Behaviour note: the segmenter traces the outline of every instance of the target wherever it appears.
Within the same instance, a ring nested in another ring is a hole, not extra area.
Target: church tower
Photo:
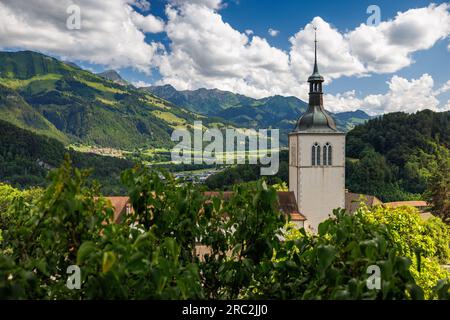
[[[317,62],[317,41],[315,37],[315,57],[313,73],[308,79],[309,85],[309,102],[307,111],[300,117],[294,129],[289,135],[289,190],[294,192],[298,205],[299,210],[306,218],[311,229],[316,233],[319,224],[329,216],[335,208],[345,208],[345,134],[337,129],[333,119],[324,108],[322,86],[324,79],[319,73]]]

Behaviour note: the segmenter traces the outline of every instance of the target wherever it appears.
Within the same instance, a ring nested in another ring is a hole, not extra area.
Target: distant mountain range
[[[53,137],[65,143],[76,142],[87,144],[125,149],[146,146],[150,147],[167,146],[171,145],[170,136],[174,128],[191,123],[200,116],[142,90],[138,90],[131,86],[123,86],[75,66],[36,52],[23,51],[19,52],[0,52],[0,119],[6,120],[20,127]]]
[[[179,91],[170,85],[164,85],[162,86],[154,86],[143,88],[143,89],[169,101],[175,104],[186,108],[192,111],[205,115],[212,115],[223,109],[240,105],[245,105],[253,103],[256,100],[246,96],[216,89],[207,89],[203,88],[195,90],[189,90]]]
[[[137,147],[168,147],[174,143],[169,139],[174,128],[189,127],[196,120],[202,120],[205,126],[215,126],[221,128],[228,126],[259,129],[264,128],[280,128],[281,144],[287,143],[287,134],[294,126],[297,119],[307,109],[307,104],[299,98],[276,96],[261,99],[255,99],[242,95],[216,89],[201,89],[190,91],[179,91],[169,85],[136,89],[113,70],[106,71],[97,75],[68,62],[63,62],[51,57],[31,51],[19,52],[0,52],[0,118],[26,129],[55,138],[66,144],[76,142],[86,144],[132,150]],[[361,111],[334,114],[338,126],[343,130],[348,130],[370,118],[367,114]]]
[[[113,70],[108,70],[97,74],[99,75],[99,76],[116,83],[122,85],[126,86],[130,85],[130,83],[123,79],[117,71]]]
[[[178,91],[170,85],[147,87],[143,89],[156,95],[179,106],[184,107],[194,112],[207,116],[225,119],[237,126],[256,129],[261,128],[277,128],[281,130],[280,137],[285,144],[287,141],[287,133],[292,130],[300,115],[306,111],[309,104],[293,96],[286,97],[278,95],[260,99],[255,99],[242,95],[216,89],[203,89]],[[344,131],[350,130],[356,125],[363,123],[371,118],[368,114],[361,110],[339,113],[331,113],[337,124],[338,128]]]

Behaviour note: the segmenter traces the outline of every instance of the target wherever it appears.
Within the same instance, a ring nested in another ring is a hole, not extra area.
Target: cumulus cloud
[[[247,35],[232,28],[228,23],[224,22],[220,14],[206,6],[190,2],[184,2],[183,6],[170,6],[166,8],[167,21],[166,28],[167,37],[171,40],[170,52],[161,56],[158,65],[162,79],[161,83],[169,83],[180,89],[193,89],[201,87],[222,89],[249,95],[255,97],[262,97],[277,93],[295,92],[300,86],[290,71],[289,57],[287,53],[269,45],[265,39],[254,35],[250,40]]]
[[[439,95],[447,92],[450,91],[450,80],[449,80],[436,91],[436,95]]]
[[[67,7],[74,2],[70,0],[0,0],[0,49],[23,48],[54,54],[64,59],[85,61],[106,65],[110,68],[132,67],[148,73],[152,67],[157,68],[162,77],[158,84],[171,84],[178,89],[217,88],[243,94],[257,98],[276,94],[296,96],[304,100],[308,99],[307,77],[311,74],[314,55],[314,26],[319,27],[317,31],[319,68],[328,83],[343,76],[367,76],[374,73],[393,73],[414,63],[413,56],[414,52],[431,48],[436,42],[450,35],[450,4],[432,5],[399,13],[392,19],[373,26],[362,24],[355,29],[343,32],[318,16],[289,38],[290,47],[285,51],[270,45],[265,38],[254,35],[250,28],[241,33],[223,20],[219,10],[225,7],[223,0],[170,0],[166,8],[167,22],[149,13],[151,8],[149,0],[77,0],[81,8],[82,30],[70,30],[66,29]],[[400,110],[409,111],[424,108],[439,109],[446,108],[438,103],[436,96],[450,90],[450,82],[439,88],[434,88],[433,79],[427,74],[417,79],[406,79],[396,76],[391,76],[386,94],[358,97],[355,91],[325,96],[325,102],[335,111],[363,109],[371,113]],[[159,43],[145,41],[145,33],[165,32],[168,40],[168,48]],[[276,36],[277,30],[269,29],[269,35]]]
[[[352,55],[348,42],[343,35],[320,17],[315,17],[312,22],[307,24],[303,29],[290,38],[291,46],[290,54],[293,71],[298,78],[305,79],[312,71],[312,61],[314,61],[314,27],[319,28],[317,33],[319,68],[320,72],[326,76],[327,81],[343,76],[360,75],[365,74],[365,69],[362,63]]]
[[[336,112],[349,111],[359,109],[363,110],[372,115],[389,112],[396,112],[398,111],[411,113],[419,110],[428,109],[438,111],[450,110],[450,104],[441,105],[436,97],[440,92],[434,88],[434,82],[432,77],[428,74],[423,74],[420,78],[409,80],[395,75],[387,82],[388,90],[385,94],[381,94],[369,95],[360,99],[356,96],[355,91],[351,91],[335,95],[325,95],[324,99],[327,106],[331,111]]]
[[[150,9],[150,2],[146,0],[128,0],[128,3],[144,12],[149,11]]]
[[[257,36],[249,37],[251,32],[241,33],[224,21],[216,9],[220,7],[220,0],[214,5],[205,5],[205,1],[185,2],[173,1],[176,5],[168,7],[166,11],[168,19],[166,31],[170,42],[170,53],[165,53],[159,61],[159,69],[162,76],[161,83],[169,83],[180,89],[195,89],[201,87],[222,89],[257,97],[275,94],[294,95],[306,100],[308,90],[304,83],[312,71],[312,62],[314,58],[314,27],[317,27],[319,69],[328,83],[343,76],[367,76],[373,73],[393,73],[413,63],[412,55],[415,51],[428,49],[450,33],[449,4],[433,5],[400,13],[391,20],[383,22],[377,26],[368,26],[363,24],[353,30],[342,32],[321,18],[316,17],[290,38],[291,47],[288,52],[270,46],[265,39]],[[390,90],[384,95],[371,95],[363,99],[357,97],[354,91],[327,97],[337,111],[363,108],[373,114],[377,112],[403,110],[408,112],[413,109],[439,108],[435,93],[430,92],[433,86],[431,77],[427,75],[417,79],[409,80],[393,76],[388,84]],[[407,101],[402,95],[408,95],[412,98]]]
[[[443,39],[450,34],[450,13],[448,12],[450,5],[445,3],[438,6],[433,3],[427,7],[409,10],[398,14],[393,20],[382,22],[376,26],[370,26],[362,23],[359,27],[345,35],[348,40],[353,55],[365,64],[367,72],[387,73],[394,72],[412,64],[413,60],[411,54],[417,51],[431,48],[439,39]]]
[[[275,37],[279,34],[279,30],[274,29],[270,28],[268,30],[268,34],[273,37]]]
[[[80,7],[81,19],[81,30],[69,30],[66,23],[71,14],[67,13],[67,8],[74,3],[70,0],[61,0],[56,2],[51,0],[3,0],[0,4],[0,49],[11,48],[24,48],[57,55],[64,59],[88,61],[92,63],[103,64],[113,68],[126,67],[130,66],[145,72],[149,72],[154,55],[161,49],[161,45],[154,43],[146,44],[144,32],[154,32],[161,31],[161,22],[151,15],[143,16],[132,9],[129,0],[116,0],[112,1],[94,0],[79,0],[75,3]],[[143,1],[134,2],[143,5]]]
[[[146,87],[152,86],[152,84],[141,80],[137,81],[133,81],[132,84],[132,85],[137,88]]]
[[[164,31],[164,22],[161,18],[150,15],[144,16],[134,11],[131,11],[130,14],[132,20],[136,27],[140,30],[146,33],[158,33]]]
[[[190,1],[182,0],[170,0],[170,3],[174,5],[181,6],[182,6],[188,3],[189,4],[198,5],[206,7],[212,9],[219,9],[224,6],[224,5],[221,0],[188,0]]]
[[[446,106],[445,105],[445,110],[450,110],[450,100],[448,100]]]

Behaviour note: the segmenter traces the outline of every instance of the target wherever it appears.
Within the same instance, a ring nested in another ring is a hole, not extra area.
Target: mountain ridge
[[[280,139],[283,144],[287,144],[287,134],[293,129],[298,118],[306,111],[308,104],[304,101],[294,96],[286,96],[276,95],[258,99],[253,98],[227,91],[222,91],[218,89],[208,89],[202,88],[194,90],[183,90],[179,91],[170,85],[141,88],[175,104],[206,116],[210,116],[225,119],[235,125],[243,127],[256,129],[265,128],[276,128],[280,129]],[[334,118],[339,129],[343,131],[348,131],[357,125],[363,123],[373,117],[361,110],[356,110],[339,113],[330,113]],[[205,104],[209,108],[204,108]]]
[[[131,85],[128,81],[124,80],[116,70],[114,70],[110,69],[112,70],[107,70],[103,72],[98,73],[96,74],[106,79],[114,82],[121,85],[126,86]]]
[[[202,88],[195,90],[178,91],[170,85],[138,89],[129,84],[125,85],[117,83],[121,78],[117,71],[111,70],[96,74],[55,58],[31,51],[19,51],[17,52],[0,52],[0,118],[26,129],[55,138],[66,144],[76,143],[130,150],[137,148],[162,147],[169,147],[174,144],[170,138],[173,129],[182,127],[190,128],[195,120],[202,120],[203,124],[223,128],[227,126],[258,129],[265,128],[277,128],[281,130],[280,135],[282,145],[287,144],[287,135],[293,128],[298,118],[307,108],[307,104],[296,97],[285,97],[277,95],[260,99],[256,99],[226,91]],[[370,118],[367,114],[359,111],[355,113],[345,113],[342,118],[339,114],[334,115],[339,128],[346,131]]]
[[[45,123],[49,126],[39,132],[55,137],[64,142],[88,144],[125,149],[133,149],[137,147],[158,147],[172,145],[170,135],[174,128],[195,122],[200,116],[175,105],[152,94],[138,90],[131,86],[123,86],[85,70],[80,69],[52,57],[30,51],[20,51],[18,52],[0,52],[0,85],[4,88],[1,100],[8,103],[6,107],[0,108],[0,117],[22,127],[36,130]],[[29,114],[34,114],[35,123],[31,123],[19,115],[25,111]],[[17,97],[22,103],[13,103],[6,98]],[[12,119],[8,114],[13,110],[18,115]]]

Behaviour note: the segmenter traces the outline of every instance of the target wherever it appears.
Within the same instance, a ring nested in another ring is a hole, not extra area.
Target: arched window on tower
[[[321,162],[320,159],[320,146],[316,141],[312,147],[312,166],[319,166]]]
[[[323,165],[326,165],[331,166],[332,164],[332,148],[331,144],[327,142],[324,146],[323,149]]]

